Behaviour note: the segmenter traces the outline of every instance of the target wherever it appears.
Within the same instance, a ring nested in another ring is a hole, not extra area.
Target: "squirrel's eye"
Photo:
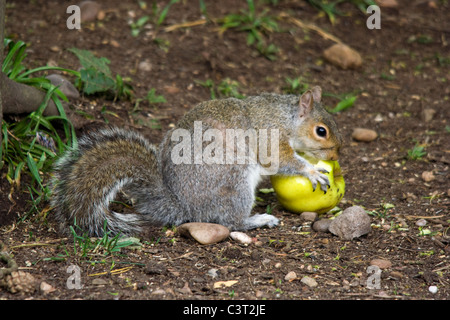
[[[316,134],[320,137],[321,137],[325,138],[327,135],[327,129],[321,126],[317,126],[315,130],[316,130]]]

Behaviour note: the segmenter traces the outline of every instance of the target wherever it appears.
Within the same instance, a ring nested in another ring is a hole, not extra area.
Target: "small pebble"
[[[353,239],[369,233],[371,230],[371,219],[362,207],[358,206],[353,206],[344,210],[341,214],[331,221],[329,231],[334,234],[345,240],[351,240]]]
[[[40,283],[40,291],[44,294],[52,293],[52,292],[56,291],[56,288],[44,281]]]
[[[219,224],[209,223],[191,222],[193,223],[187,223],[180,225],[177,229],[179,233],[183,236],[191,237],[197,241],[201,244],[210,244],[217,243],[224,240],[229,236],[230,232],[228,228]]]
[[[422,227],[426,225],[427,223],[428,222],[424,219],[420,219],[416,221],[416,225],[420,227]]]
[[[403,274],[401,272],[397,271],[392,271],[390,274],[391,277],[395,279],[401,279],[403,278]]]
[[[104,286],[108,284],[108,281],[104,279],[100,278],[96,278],[92,280],[92,285],[100,286]]]
[[[230,232],[229,236],[234,240],[242,244],[251,244],[252,242],[252,238],[246,234],[242,232],[236,231],[232,231],[234,232]]]
[[[360,54],[356,51],[348,46],[344,44],[335,44],[323,51],[323,55],[325,59],[334,65],[339,67],[343,69],[354,69],[360,67],[362,64],[362,59]]]
[[[50,49],[52,52],[60,52],[61,50],[61,48],[60,47],[55,45],[56,46],[51,46]]]
[[[376,131],[370,129],[360,128],[355,128],[352,133],[352,138],[357,141],[366,142],[370,142],[374,140],[378,137],[378,135]]]
[[[309,287],[313,288],[318,286],[318,284],[316,280],[308,276],[306,276],[302,278],[301,281],[303,283]]]
[[[319,215],[315,212],[302,212],[300,215],[300,217],[303,221],[312,222],[316,220],[318,216]]]
[[[110,45],[114,47],[115,48],[119,48],[121,46],[120,43],[113,39],[111,40],[110,41]]]
[[[382,290],[379,291],[377,296],[380,297],[389,298],[390,296],[386,291]]]
[[[297,277],[296,273],[294,271],[290,271],[292,272],[287,273],[284,279],[287,281],[291,281],[296,279]]]
[[[350,288],[350,282],[348,280],[344,279],[342,285],[343,289],[345,290],[349,290]]]
[[[181,91],[180,88],[179,88],[175,86],[165,86],[163,90],[169,94],[175,94],[180,92]]]
[[[332,221],[333,220],[327,219],[322,219],[317,221],[312,225],[312,229],[317,232],[328,232],[329,230],[330,225]]]
[[[163,289],[157,289],[153,291],[152,290],[151,295],[165,295],[166,293],[167,292]]]
[[[65,94],[67,98],[72,99],[77,99],[81,96],[80,95],[78,91],[75,87],[68,79],[61,75],[57,74],[51,74],[45,77],[54,85],[59,87],[58,88],[61,92]]]
[[[213,279],[218,277],[218,269],[212,268],[207,271],[207,275],[213,278]]]
[[[433,294],[435,294],[439,291],[438,290],[437,286],[431,286],[427,289]]]
[[[143,61],[141,61],[138,65],[138,70],[146,72],[150,72],[152,69],[152,64],[147,60]]]
[[[435,178],[435,177],[432,171],[424,171],[421,176],[424,181],[426,182],[430,182],[434,180]]]
[[[82,1],[79,5],[81,13],[80,12],[80,17],[82,22],[92,22],[96,20],[101,8],[101,5],[95,1]]]
[[[386,269],[391,267],[392,265],[391,261],[383,259],[374,259],[370,261],[370,265],[374,266],[378,266],[381,269]]]
[[[422,111],[422,117],[425,122],[430,122],[433,118],[436,112],[436,110],[429,108],[427,108]]]

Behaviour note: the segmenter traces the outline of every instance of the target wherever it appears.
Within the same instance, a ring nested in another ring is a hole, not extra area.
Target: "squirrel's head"
[[[338,160],[340,148],[342,144],[342,137],[334,120],[331,114],[326,111],[321,104],[322,89],[317,86],[307,91],[300,97],[298,107],[300,124],[295,135],[293,143],[293,147],[296,152],[300,152],[309,157],[319,160]]]

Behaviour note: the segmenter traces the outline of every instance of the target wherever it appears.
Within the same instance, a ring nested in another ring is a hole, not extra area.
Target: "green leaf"
[[[143,16],[137,20],[135,24],[136,24],[137,27],[142,27],[149,21],[150,17],[148,15],[144,15],[146,16]]]
[[[43,187],[41,183],[41,178],[39,174],[35,160],[32,157],[30,153],[27,153],[27,164],[29,169],[31,173],[33,178],[36,180],[42,189]]]
[[[166,103],[167,102],[163,95],[158,95],[156,94],[156,90],[157,89],[153,88],[147,93],[146,99],[148,100],[149,104],[164,103]]]
[[[79,76],[76,82],[76,86],[87,94],[113,92],[115,95],[115,99],[122,96],[132,96],[132,89],[130,85],[124,81],[120,75],[113,76],[113,75],[108,65],[111,61],[104,57],[98,58],[91,51],[74,48],[68,49],[78,57],[83,67],[80,71]]]
[[[81,80],[84,84],[83,91],[87,94],[93,94],[99,92],[105,92],[111,89],[114,89],[115,85],[114,80],[109,76],[97,69],[91,67],[87,69],[80,70]]]
[[[25,52],[26,46],[25,42],[19,41],[15,43],[9,39],[5,39],[4,43],[5,47],[10,47],[8,52],[2,64],[2,70],[9,78],[14,79],[21,71],[25,69],[25,68],[21,63],[26,56]]]
[[[73,53],[77,56],[80,61],[81,65],[86,69],[93,69],[97,70],[101,73],[108,77],[113,78],[108,64],[110,64],[110,60],[104,57],[97,58],[91,51],[76,48],[72,48],[68,50]]]
[[[16,167],[14,173],[14,182],[18,185],[20,184],[20,180],[21,172],[25,164],[25,162],[20,162]]]
[[[262,188],[258,190],[260,191],[259,192],[266,194],[275,192],[273,188]]]
[[[357,96],[351,96],[351,97],[341,100],[333,109],[328,112],[332,113],[335,113],[343,111],[353,106]]]

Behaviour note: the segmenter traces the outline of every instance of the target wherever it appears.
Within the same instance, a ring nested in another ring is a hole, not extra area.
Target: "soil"
[[[220,34],[215,19],[246,8],[246,1],[205,1],[210,22],[167,32],[166,27],[203,18],[198,1],[182,1],[172,6],[160,28],[144,28],[136,38],[132,36],[128,20],[151,14],[152,6],[149,0],[146,9],[141,8],[138,1],[101,1],[104,16],[99,20],[83,23],[81,30],[68,30],[66,25],[68,1],[35,0],[24,2],[8,1],[6,29],[9,36],[29,43],[26,61],[30,68],[53,63],[59,66],[76,69],[80,67],[78,59],[66,49],[74,47],[93,51],[97,56],[109,58],[112,72],[129,77],[136,98],[112,100],[102,95],[82,97],[71,102],[72,107],[92,115],[78,131],[79,136],[93,128],[109,125],[135,129],[157,144],[168,129],[188,110],[199,102],[211,99],[210,89],[199,83],[211,79],[216,85],[226,78],[238,81],[240,94],[251,95],[261,92],[286,92],[286,78],[300,78],[308,86],[320,85],[326,94],[354,93],[358,97],[353,107],[335,115],[346,141],[340,160],[346,183],[346,194],[339,206],[343,209],[355,205],[364,206],[373,221],[371,233],[352,240],[342,240],[333,234],[316,232],[296,214],[284,210],[278,203],[274,194],[257,193],[262,200],[253,210],[257,213],[266,212],[268,205],[281,222],[279,227],[251,230],[246,233],[258,241],[249,245],[243,245],[231,239],[212,245],[201,245],[191,239],[180,237],[173,229],[154,227],[139,236],[141,249],[124,248],[117,254],[105,255],[102,250],[82,255],[71,239],[59,234],[47,202],[39,205],[39,212],[21,220],[32,208],[25,178],[20,190],[15,190],[9,199],[10,187],[3,168],[0,183],[0,238],[22,271],[32,274],[38,281],[48,283],[51,288],[17,295],[0,288],[0,299],[90,299],[227,300],[354,299],[445,300],[450,298],[450,247],[449,242],[450,174],[450,85],[450,23],[448,16],[450,5],[445,1],[399,1],[397,8],[381,8],[381,29],[366,28],[367,16],[347,2],[339,7],[346,16],[338,16],[335,25],[305,1],[255,1],[258,13],[267,8],[269,15],[278,16],[283,13],[318,26],[359,52],[363,58],[362,67],[343,71],[322,59],[322,52],[334,43],[313,30],[302,29],[282,19],[278,21],[281,31],[266,34],[264,39],[280,48],[275,60],[268,59],[246,43],[247,33],[232,29]],[[369,143],[354,141],[350,135],[355,127],[374,129],[380,136]],[[377,288],[369,285],[374,276],[368,268],[373,259],[388,260],[392,265],[382,268]],[[168,101],[157,105],[141,100],[138,112],[133,112],[137,98],[144,98],[152,87]],[[80,267],[81,289],[68,289],[68,279],[74,272],[67,269],[73,265]],[[426,155],[415,160],[406,157],[416,144],[424,147]],[[324,96],[324,104],[332,109],[339,101],[336,97]],[[319,284],[313,287],[300,280],[307,276]],[[422,172],[433,172],[434,180],[424,181]],[[237,281],[230,286],[214,286],[217,281]],[[286,274],[295,271],[296,277],[286,280]],[[425,227],[415,224],[421,219],[426,221]],[[266,181],[260,187],[270,188],[270,182]],[[437,287],[437,293],[429,292],[432,285]],[[159,9],[169,3],[158,1]],[[138,67],[144,61],[148,69]]]

